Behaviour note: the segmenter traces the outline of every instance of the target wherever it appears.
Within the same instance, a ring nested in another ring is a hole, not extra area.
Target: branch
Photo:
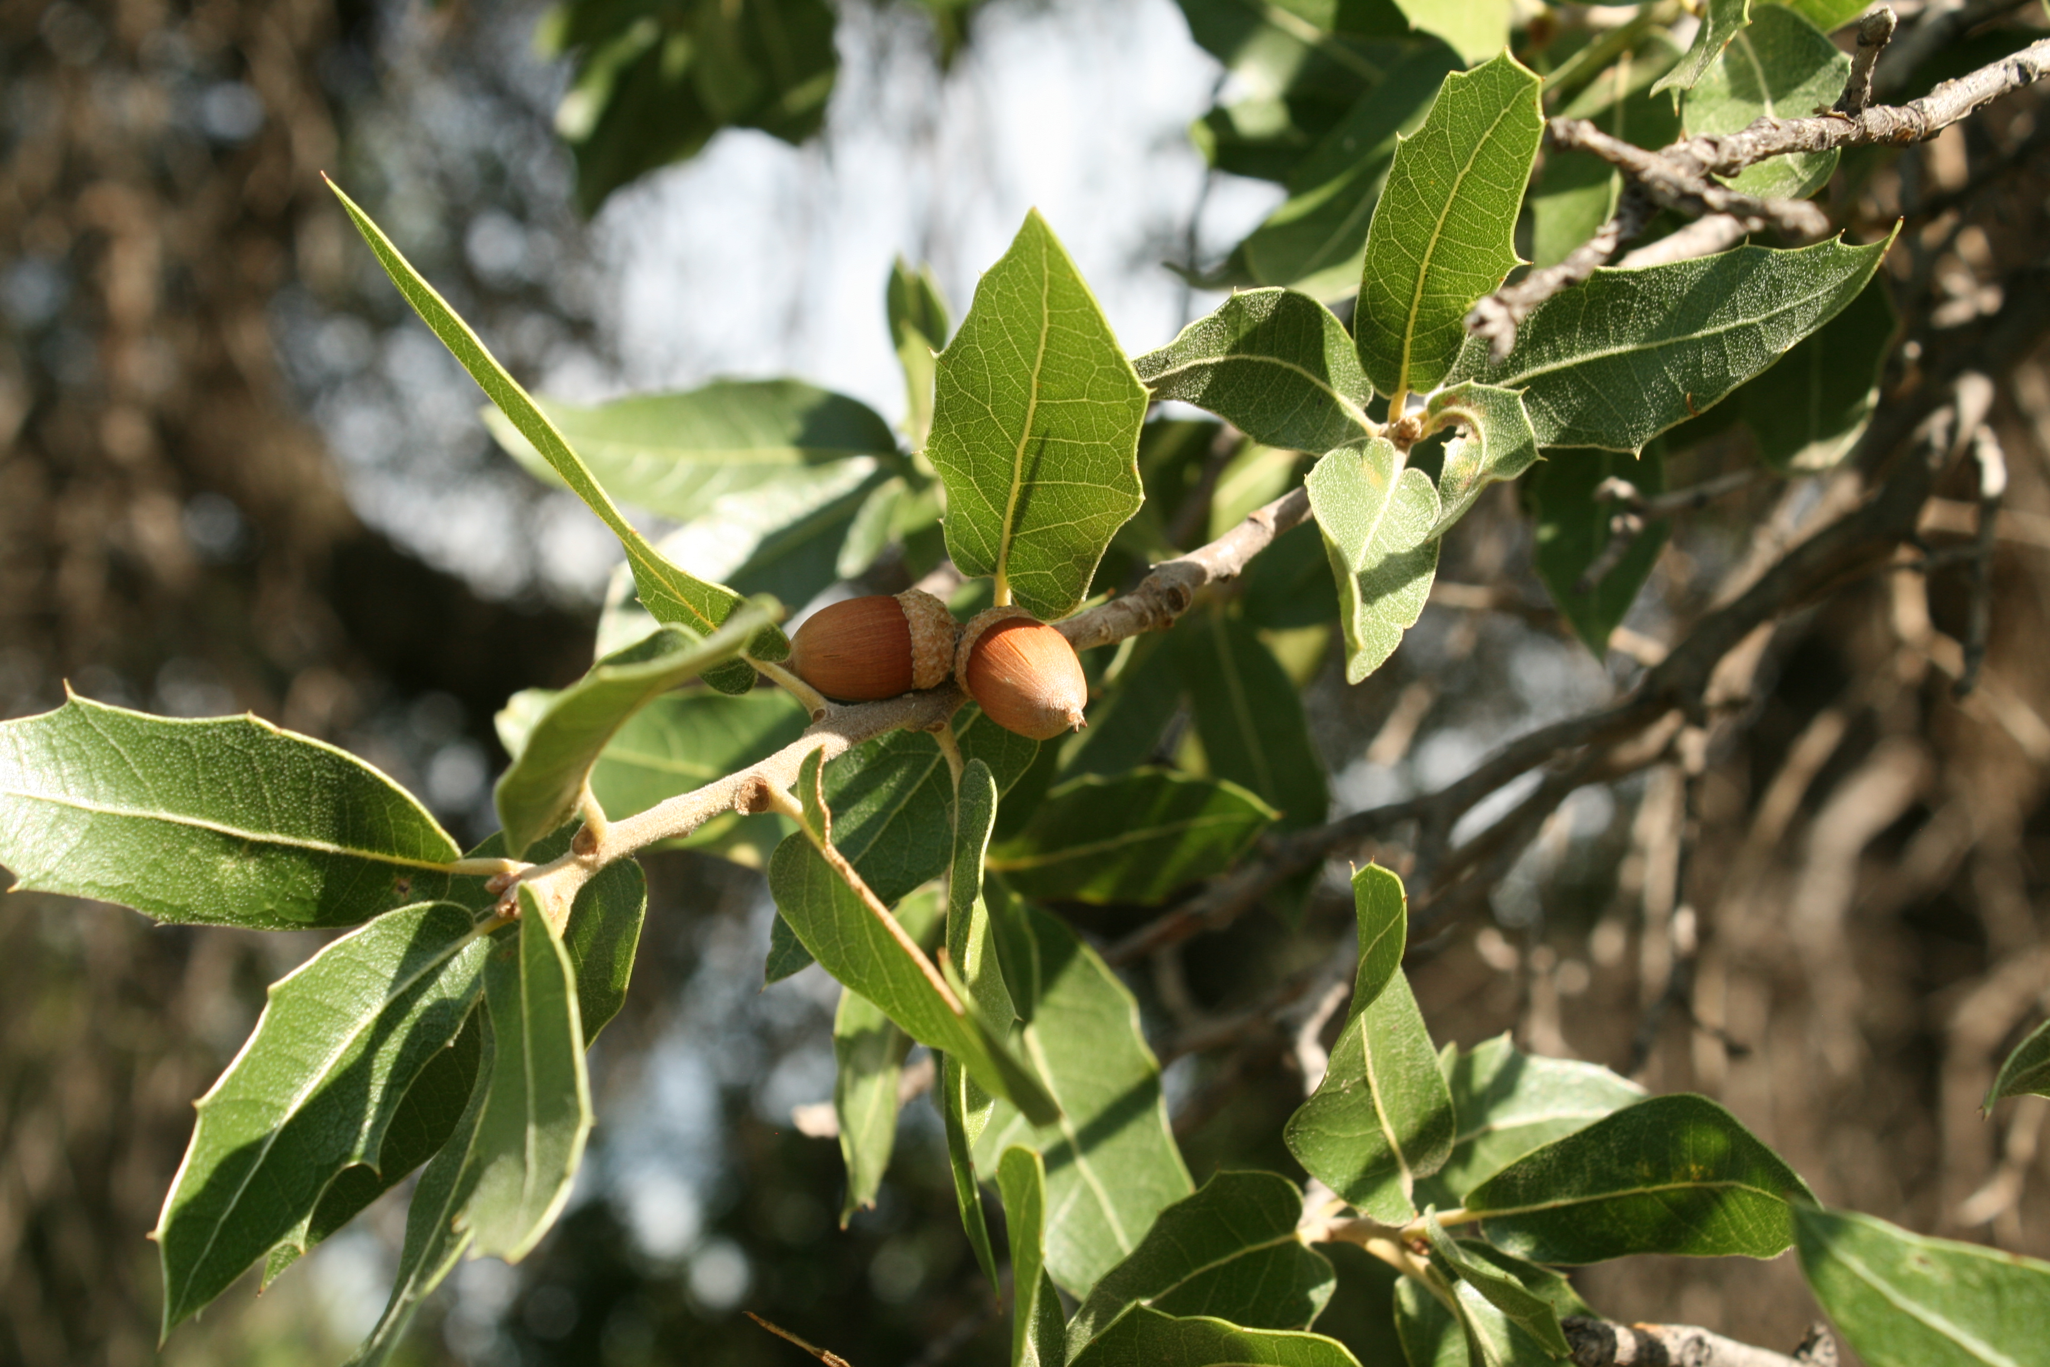
[[[1870,105],[1873,95],[1873,71],[1879,57],[1894,35],[1897,25],[1897,17],[1891,8],[1883,7],[1864,18],[1859,27],[1852,68],[1843,93],[1833,107],[1833,112],[1854,117]]]
[[[1875,73],[1875,86],[1881,95],[1892,95],[1902,89],[1923,63],[1972,30],[2023,6],[2028,0],[1968,0],[1948,10],[1925,6],[1922,18],[1893,45],[1892,54],[1885,68]]]
[[[1648,1324],[1624,1325],[1582,1316],[1568,1316],[1560,1321],[1571,1349],[1570,1361],[1578,1367],[1834,1367],[1838,1360],[1836,1345],[1823,1325],[1814,1325],[1792,1356],[1732,1340],[1698,1327]]]

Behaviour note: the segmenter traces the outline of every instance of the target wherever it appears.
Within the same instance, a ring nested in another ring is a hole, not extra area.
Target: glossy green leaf
[[[1514,1048],[1505,1033],[1459,1055],[1448,1080],[1458,1123],[1452,1151],[1442,1168],[1419,1189],[1419,1197],[1449,1209],[1462,1205],[1467,1193],[1520,1157],[1645,1098],[1641,1087],[1603,1067],[1585,1062],[1528,1055]]]
[[[1505,53],[1469,72],[1448,76],[1431,111],[1415,135],[1400,143],[1368,235],[1355,327],[1361,364],[1377,392],[1394,397],[1433,389],[1446,374],[1466,337],[1462,319],[1475,301],[1498,286],[1519,260],[1510,240],[1544,124],[1537,97],[1541,80]]]
[[[520,857],[530,845],[574,816],[584,787],[598,761],[623,725],[641,708],[660,695],[739,655],[749,639],[769,617],[765,609],[754,605],[737,612],[713,634],[702,639],[672,626],[596,664],[582,679],[557,695],[530,727],[516,759],[494,786],[494,801],[512,857]]]
[[[837,1068],[833,1102],[839,1124],[838,1139],[847,1173],[847,1187],[839,1219],[843,1229],[857,1210],[873,1206],[893,1149],[898,1117],[898,1088],[902,1064],[912,1042],[882,1011],[850,989],[843,989],[833,1025],[833,1047]]]
[[[1801,1179],[1722,1107],[1703,1097],[1683,1094],[1656,1097],[1620,1111],[1523,1157],[1467,1194],[1466,1209],[1485,1216],[1484,1233],[1510,1254],[1546,1263],[1577,1264],[1642,1253],[1773,1258],[1793,1243],[1790,1200],[1813,1200]]]
[[[1097,1282],[1068,1325],[1069,1342],[1079,1347],[1090,1342],[1130,1306],[1142,1305],[1173,1316],[1209,1316],[1254,1329],[1303,1329],[1309,1327],[1329,1302],[1335,1279],[1329,1260],[1304,1245],[1295,1230],[1304,1202],[1295,1184],[1273,1172],[1224,1172],[1214,1175],[1196,1193],[1164,1209],[1135,1250]]]
[[[1706,258],[1632,270],[1606,269],[1537,307],[1519,330],[1516,346],[1500,365],[1489,364],[1485,340],[1470,339],[1453,376],[1521,390],[1541,446],[1589,446],[1634,453],[1656,434],[1711,407],[1739,385],[1761,372],[1845,307],[1873,276],[1889,242],[1850,247],[1831,240],[1790,251],[1746,246]]]
[[[1371,1004],[1351,1018],[1331,1050],[1326,1076],[1316,1091],[1288,1121],[1283,1134],[1289,1148],[1306,1169],[1359,1209],[1381,1222],[1400,1223],[1415,1217],[1412,1195],[1417,1179],[1434,1173],[1449,1154],[1456,1126],[1450,1095],[1405,975],[1397,972]]]
[[[1256,795],[1232,783],[1194,778],[1163,769],[1142,769],[1115,776],[1084,775],[1056,786],[1022,832],[989,850],[988,865],[1025,896],[1100,902],[1159,902],[1176,889],[1228,869],[1278,814]]]
[[[1594,449],[1554,449],[1532,477],[1528,492],[1535,517],[1534,565],[1564,618],[1598,659],[1606,659],[1608,638],[1629,612],[1670,536],[1669,519],[1652,520],[1591,588],[1581,588],[1582,578],[1605,552],[1614,534],[1610,523],[1620,508],[1615,502],[1594,500],[1595,490],[1609,477],[1625,478],[1647,497],[1665,490],[1664,457],[1656,442],[1637,457]]]
[[[481,1126],[488,1099],[495,1087],[496,1055],[493,1033],[486,1028],[475,1083],[466,1106],[445,1143],[424,1170],[412,1197],[396,1279],[385,1309],[373,1329],[346,1367],[377,1367],[391,1356],[423,1300],[434,1291],[472,1242],[472,1231],[461,1219],[464,1207],[475,1187],[479,1168]]]
[[[1559,1323],[1559,1316],[1553,1305],[1524,1286],[1521,1281],[1469,1253],[1465,1247],[1450,1237],[1432,1214],[1427,1214],[1425,1224],[1434,1255],[1512,1324],[1530,1336],[1553,1357],[1566,1357],[1571,1351]]]
[[[1988,1093],[1983,1109],[1990,1111],[1997,1102],[2008,1097],[2027,1095],[2050,1096],[2050,1021],[2035,1030],[2012,1051],[2002,1065]]]
[[[1249,273],[1260,284],[1292,286],[1319,300],[1352,297],[1358,290],[1370,221],[1385,185],[1400,136],[1413,134],[1427,114],[1445,77],[1465,65],[1458,55],[1442,42],[1421,43],[1394,65],[1293,168],[1288,175],[1289,196],[1237,249]]]
[[[1193,1186],[1172,1135],[1156,1060],[1145,1042],[1135,1000],[1102,959],[1059,919],[1034,908],[1006,901],[993,906],[1013,997],[1027,1023],[1019,1037],[1022,1049],[1061,1106],[1060,1123],[1038,1127],[1000,1101],[974,1152],[979,1170],[990,1173],[1006,1146],[1025,1145],[1044,1155],[1048,1184],[1047,1268],[1059,1285],[1080,1296],[1135,1249],[1161,1211],[1192,1192]]]
[[[581,457],[596,482],[618,500],[684,523],[710,511],[721,496],[775,484],[792,473],[854,457],[893,456],[897,444],[888,424],[862,402],[794,379],[757,381],[720,380],[690,391],[642,394],[587,407],[539,397],[534,404]],[[567,482],[503,414],[490,407],[482,415],[494,439],[537,479],[567,488]]]
[[[1353,1355],[1340,1342],[1314,1333],[1244,1328],[1213,1317],[1174,1317],[1141,1305],[1130,1308],[1070,1361],[1071,1367],[1149,1367],[1170,1362],[1176,1367],[1360,1367]]]
[[[1278,811],[1276,830],[1291,830],[1323,822],[1330,799],[1322,767],[1311,740],[1298,689],[1250,626],[1218,609],[1187,613],[1170,638],[1176,650],[1210,776],[1236,783]]]
[[[1462,517],[1490,484],[1515,480],[1538,460],[1537,440],[1519,392],[1466,381],[1432,394],[1425,415],[1432,429],[1456,426],[1458,433],[1447,443],[1437,487],[1441,512],[1433,534],[1441,534]]]
[[[193,1136],[154,1232],[163,1263],[165,1331],[205,1305],[312,1213],[329,1181],[354,1163],[378,1164],[382,1140],[410,1084],[455,1039],[479,992],[491,924],[479,925],[467,910],[447,903],[432,903],[389,913],[335,942],[272,987],[264,1013],[238,1057],[199,1103]]]
[[[1797,344],[1775,365],[1743,387],[1735,397],[1743,419],[1755,436],[1761,461],[1789,473],[1827,469],[1844,457],[1864,432],[1877,403],[1881,374],[1900,328],[1885,279],[1876,277],[1826,325]]]
[[[726,587],[701,581],[664,557],[623,515],[580,458],[525,391],[488,351],[474,332],[411,265],[370,218],[346,194],[329,183],[358,230],[406,300],[510,422],[564,482],[604,521],[622,543],[644,606],[660,621],[682,625],[700,635],[708,635],[742,605],[742,597]],[[707,681],[729,693],[752,687],[753,672],[736,662],[709,675]],[[787,656],[788,642],[771,626],[761,631],[749,649],[760,659],[775,660]]]
[[[958,1057],[965,1068],[992,1095],[1003,1096],[1048,1124],[1057,1117],[1056,1107],[1039,1081],[1009,1053],[998,1035],[967,1007],[912,938],[853,873],[832,843],[833,826],[829,821],[822,840],[809,830],[787,838],[776,850],[769,865],[769,883],[779,911],[808,950],[833,977],[873,1003],[914,1040]],[[819,767],[816,752],[807,758],[799,780],[801,791],[816,793]]]
[[[1730,43],[1750,21],[1750,0],[1705,0],[1700,24],[1692,43],[1680,62],[1653,86],[1654,93],[1671,89],[1685,91],[1693,89]]]
[[[990,1120],[994,1099],[973,1083],[957,1061],[947,1055],[940,1059],[938,1094],[950,1170],[962,1225],[978,1264],[993,1286],[997,1284],[995,1257],[973,1159],[973,1147]]]
[[[1264,444],[1316,453],[1366,437],[1372,428],[1364,408],[1371,394],[1343,325],[1317,300],[1291,290],[1267,289],[1234,294],[1213,312],[1189,325],[1169,346],[1136,359],[1135,370],[1157,398],[1184,401],[1214,412]]]
[[[333,746],[279,729],[252,716],[202,720],[161,719],[72,696],[51,712],[0,723],[0,861],[15,874],[18,888],[121,902],[161,922],[289,929],[352,925],[421,899],[412,884],[462,853],[418,801],[377,770]]]
[[[1062,1367],[1067,1354],[1062,1309],[1057,1290],[1047,1270],[1044,1251],[1048,1203],[1047,1178],[1041,1154],[1024,1146],[1005,1149],[997,1168],[997,1181],[1005,1209],[1013,1276],[1012,1367]]]
[[[1077,270],[1036,210],[1029,213],[1010,249],[983,277],[957,335],[938,359],[933,429],[926,451],[947,489],[946,544],[957,566],[966,574],[995,576],[998,603],[1016,602],[1043,620],[1058,620],[1077,608],[1113,535],[1141,504],[1136,445],[1149,398]]]
[[[1873,1367],[2040,1367],[2050,1364],[2050,1337],[2044,1333],[2044,1309],[2050,1305],[2050,1263],[1989,1247],[1925,1237],[1870,1216],[1800,1204],[1793,1211],[1801,1266],[1816,1297],[1863,1361]]]
[[[1481,62],[1501,52],[1510,40],[1511,0],[1395,0],[1414,28],[1442,37],[1468,62]]]
[[[1360,683],[1392,655],[1405,631],[1421,616],[1435,572],[1439,543],[1431,534],[1441,519],[1436,487],[1422,470],[1405,465],[1401,454],[1383,437],[1362,445],[1340,448],[1319,459],[1306,481],[1312,508],[1323,534],[1339,598],[1341,623],[1346,643],[1348,683]]]
[[[1833,104],[1843,90],[1852,61],[1813,24],[1782,4],[1759,4],[1748,27],[1737,33],[1692,89],[1684,101],[1685,128],[1689,136],[1735,133],[1760,118],[1787,119],[1804,117]],[[1820,152],[1803,152],[1770,158],[1745,170],[1728,183],[1735,190],[1762,197],[1804,198],[1823,186],[1838,163],[1837,149]]]
[[[946,344],[950,334],[950,311],[929,266],[922,266],[914,271],[902,257],[895,259],[886,289],[886,312],[894,347],[905,379],[907,398],[906,430],[913,450],[922,450],[930,431],[934,401],[935,357]]]
[[[464,1205],[464,1219],[477,1253],[517,1262],[535,1247],[567,1202],[593,1120],[573,962],[528,884],[518,885],[520,932],[497,947],[485,964],[485,994],[495,1044],[491,1080],[477,1135],[475,1186]]]

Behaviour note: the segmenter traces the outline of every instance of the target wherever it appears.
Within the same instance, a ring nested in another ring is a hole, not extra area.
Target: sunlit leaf
[[[930,430],[933,410],[936,354],[946,346],[950,333],[950,310],[929,267],[922,266],[915,271],[900,257],[895,260],[886,289],[886,311],[893,344],[905,379],[907,399],[906,429],[913,450],[923,450]]]
[[[1501,52],[1510,38],[1511,0],[1396,0],[1403,13],[1417,29],[1442,37],[1468,62],[1482,61]]]
[[[1268,289],[1234,294],[1212,313],[1190,324],[1169,346],[1136,359],[1133,366],[1156,398],[1180,400],[1214,412],[1261,443],[1315,453],[1367,437],[1371,427],[1364,408],[1371,394],[1344,326],[1314,298],[1287,289]]]
[[[1791,349],[1778,363],[1740,389],[1735,397],[1744,422],[1755,435],[1761,460],[1782,472],[1805,472],[1829,468],[1846,455],[1864,431],[1877,404],[1881,374],[1900,327],[1885,280],[1876,276],[1838,315]]]
[[[2026,1095],[2050,1096],[2050,1021],[2035,1030],[2012,1051],[2004,1062],[1988,1093],[1984,1108],[1990,1111],[1994,1104],[2005,1098]]]
[[[1353,1355],[1336,1340],[1308,1332],[1244,1328],[1210,1316],[1175,1317],[1139,1304],[1128,1310],[1069,1361],[1072,1367],[1142,1367],[1170,1363],[1177,1367],[1360,1367]]]
[[[997,1168],[997,1181],[1005,1209],[1013,1276],[1012,1367],[1061,1367],[1067,1357],[1061,1300],[1046,1267],[1044,1251],[1048,1202],[1047,1179],[1041,1154],[1024,1146],[1005,1149]]]
[[[1519,392],[1466,381],[1433,393],[1426,408],[1426,418],[1436,428],[1456,425],[1457,434],[1447,443],[1437,486],[1440,510],[1434,533],[1441,534],[1462,517],[1490,484],[1515,480],[1535,463],[1539,456],[1536,437]]]
[[[1433,1215],[1427,1215],[1425,1225],[1434,1254],[1509,1322],[1526,1333],[1554,1357],[1566,1357],[1571,1351],[1559,1323],[1559,1316],[1553,1305],[1524,1286],[1521,1280],[1470,1254],[1466,1247],[1449,1236]]]
[[[1683,91],[1692,89],[1735,37],[1750,21],[1750,0],[1705,0],[1700,24],[1693,42],[1679,63],[1653,86],[1654,93],[1672,89]]]

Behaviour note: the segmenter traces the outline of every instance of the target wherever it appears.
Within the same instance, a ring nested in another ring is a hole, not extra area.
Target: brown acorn
[[[1010,731],[1041,741],[1086,726],[1087,683],[1077,654],[1062,633],[1015,607],[999,607],[980,613],[965,626],[956,654],[955,676],[963,688],[991,719]]]
[[[863,596],[831,604],[806,619],[792,637],[788,668],[821,693],[837,701],[858,702],[892,698],[913,690],[935,687],[946,679],[953,661],[957,624],[941,599],[913,588],[900,594]]]

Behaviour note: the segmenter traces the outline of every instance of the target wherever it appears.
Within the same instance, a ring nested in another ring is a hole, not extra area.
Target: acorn
[[[955,658],[955,678],[989,718],[1006,729],[1039,741],[1086,726],[1087,682],[1075,650],[1057,628],[1041,623],[1017,607],[998,607],[980,613],[964,627]]]
[[[899,594],[862,596],[831,604],[807,618],[792,636],[788,668],[826,697],[845,702],[873,701],[895,697],[914,690],[934,687],[945,681],[952,667],[958,625],[942,600],[912,588]]]

